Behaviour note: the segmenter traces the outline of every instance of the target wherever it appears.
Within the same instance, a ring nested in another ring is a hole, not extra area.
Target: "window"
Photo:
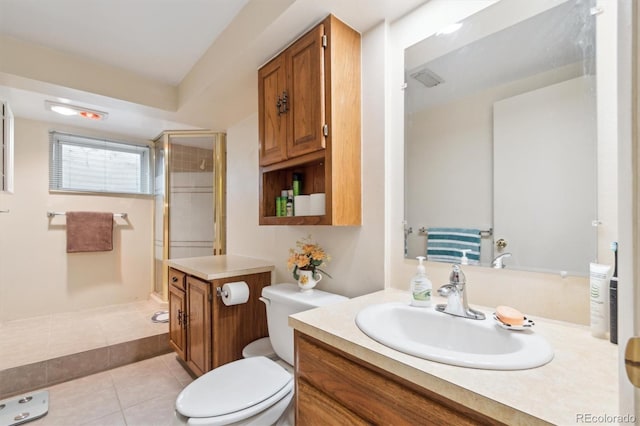
[[[151,194],[150,175],[150,147],[56,132],[50,132],[50,190],[135,194]]]

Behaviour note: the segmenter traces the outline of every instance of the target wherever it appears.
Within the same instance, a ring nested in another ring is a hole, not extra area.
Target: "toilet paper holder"
[[[228,306],[230,306],[247,303],[250,295],[250,289],[246,281],[240,281],[227,283],[220,287],[216,287],[216,295],[221,298],[223,303]]]

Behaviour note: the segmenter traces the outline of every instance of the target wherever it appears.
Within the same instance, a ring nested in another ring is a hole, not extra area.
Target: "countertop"
[[[208,281],[242,275],[246,275],[265,272],[272,272],[276,267],[271,263],[264,260],[234,255],[218,255],[216,256],[207,256],[166,260],[165,262],[168,266],[179,270],[186,273]]]
[[[376,342],[360,331],[354,322],[357,312],[368,305],[409,300],[409,292],[392,289],[388,289],[339,303],[299,313],[289,317],[289,324],[295,329],[387,371],[509,425],[568,424],[585,423],[578,420],[580,415],[618,415],[618,347],[605,340],[592,337],[589,328],[585,326],[528,316],[535,321],[534,332],[544,336],[554,348],[554,359],[546,365],[533,369],[513,371],[484,370],[453,366],[426,360],[401,353]],[[471,306],[488,314],[494,309]],[[435,303],[447,302],[436,296]]]

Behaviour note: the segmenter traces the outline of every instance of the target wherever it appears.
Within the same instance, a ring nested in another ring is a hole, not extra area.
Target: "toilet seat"
[[[293,390],[293,376],[280,365],[265,357],[264,356],[243,359],[226,364],[207,373],[188,385],[179,395],[176,401],[176,409],[181,415],[190,418],[190,423],[196,424],[199,419],[209,422],[215,419],[229,423],[247,418],[278,402]]]

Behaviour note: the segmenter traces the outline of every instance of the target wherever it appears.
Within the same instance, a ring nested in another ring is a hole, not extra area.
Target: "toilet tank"
[[[269,335],[275,353],[290,365],[294,364],[293,356],[294,348],[293,330],[288,324],[288,317],[293,314],[318,307],[340,302],[349,298],[315,289],[307,291],[301,291],[297,285],[284,283],[265,287],[262,290],[262,296],[265,300]]]

